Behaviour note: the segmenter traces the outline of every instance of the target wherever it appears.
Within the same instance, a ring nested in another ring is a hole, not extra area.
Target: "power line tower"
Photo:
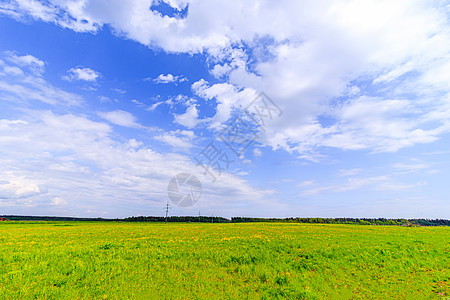
[[[167,220],[170,207],[169,204],[168,200],[165,207],[165,224],[167,224]]]

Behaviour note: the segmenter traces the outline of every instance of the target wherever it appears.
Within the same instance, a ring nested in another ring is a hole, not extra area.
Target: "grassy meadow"
[[[211,224],[199,223],[168,223],[80,222],[0,222],[0,299],[275,299],[279,298],[298,299],[450,299],[450,227],[417,227],[266,223]]]

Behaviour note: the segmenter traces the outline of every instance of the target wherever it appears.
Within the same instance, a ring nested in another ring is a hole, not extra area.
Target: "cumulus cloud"
[[[232,115],[233,109],[244,109],[257,95],[255,89],[245,88],[243,89],[228,83],[222,83],[210,85],[209,83],[202,79],[192,84],[192,89],[195,94],[207,100],[211,100],[213,99],[217,102],[216,113],[212,119],[212,127],[214,128],[220,126],[220,124],[225,123]]]
[[[183,114],[177,115],[175,115],[174,122],[184,126],[188,128],[194,128],[200,121],[198,118],[198,111],[195,105],[192,105],[185,110],[187,111]]]
[[[170,52],[205,53],[212,75],[227,82],[218,84],[196,83],[192,88],[201,98],[217,100],[217,108],[212,124],[220,124],[230,116],[233,109],[239,109],[246,93],[250,95],[256,91],[265,91],[286,113],[268,127],[261,139],[261,143],[314,159],[320,156],[320,147],[375,151],[394,151],[420,143],[431,143],[449,131],[449,89],[450,41],[447,8],[443,2],[415,0],[385,1],[300,1],[236,1],[232,2],[210,1],[163,1],[177,11],[188,9],[186,17],[180,18],[163,15],[149,9],[149,2],[144,0],[98,2],[94,1],[60,1],[53,0],[43,3],[32,1],[12,1],[1,5],[1,12],[19,19],[29,17],[80,31],[95,32],[107,23],[119,34],[148,46]],[[176,76],[161,74],[161,82],[174,82]],[[194,117],[196,112],[192,107],[189,112]],[[381,129],[386,123],[388,130]]]
[[[39,183],[31,179],[27,179],[22,177],[16,177],[12,172],[8,172],[5,177],[10,180],[4,180],[0,181],[0,199],[21,199],[41,194],[47,192],[39,187]]]
[[[187,78],[183,76],[175,76],[169,73],[168,75],[161,74],[157,77],[153,79],[154,82],[162,84],[173,83],[183,82],[187,81]],[[147,80],[151,80],[148,78],[144,79]]]
[[[43,211],[57,214],[72,215],[122,217],[139,214],[158,215],[167,199],[167,185],[172,176],[182,172],[192,173],[199,177],[203,186],[203,197],[192,210],[186,209],[182,213],[194,213],[200,209],[205,212],[213,206],[216,213],[226,216],[233,216],[239,211],[247,213],[277,205],[276,200],[268,201],[274,191],[253,188],[247,181],[223,171],[221,180],[213,184],[203,174],[202,169],[194,164],[189,157],[172,153],[160,153],[147,146],[141,141],[135,139],[119,141],[114,139],[115,133],[110,126],[102,122],[97,122],[85,117],[72,114],[59,115],[49,111],[29,111],[26,120],[19,120],[0,119],[0,138],[2,146],[0,160],[0,199],[4,213],[11,213],[14,206],[14,213],[23,212],[30,206],[36,215]],[[194,134],[190,131],[175,131],[167,134],[191,139]],[[243,202],[247,206],[242,210]]]
[[[229,173],[222,172],[223,180],[213,185],[198,166],[189,157],[178,154],[157,152],[141,140],[121,138],[107,122],[95,121],[99,116],[112,124],[135,128],[142,128],[131,113],[122,110],[106,111],[90,117],[68,111],[73,104],[81,105],[84,101],[81,97],[53,87],[42,76],[41,72],[33,72],[32,67],[38,60],[3,53],[0,60],[0,93],[2,101],[13,102],[18,109],[23,108],[17,117],[0,119],[0,201],[3,214],[41,214],[119,217],[141,214],[156,215],[167,200],[167,184],[173,175],[183,172],[195,173],[202,181],[203,189],[202,200],[194,207],[181,213],[194,213],[199,209],[207,211],[214,207],[214,213],[229,216],[235,215],[237,210],[249,213],[275,205],[276,200],[268,201],[274,191],[253,188],[247,181]],[[176,130],[160,134],[155,138],[178,149],[182,147],[190,148],[194,133],[187,130]],[[192,105],[193,101],[184,97],[176,97],[172,100]],[[66,114],[52,112],[64,104]],[[42,105],[32,106],[35,100],[45,103],[47,109],[42,109]],[[242,211],[242,203],[249,206]],[[223,197],[232,194],[233,198]]]
[[[67,71],[68,75],[63,76],[63,79],[70,81],[74,80],[78,80],[91,82],[95,82],[101,75],[100,73],[89,68],[79,67],[75,67],[73,68],[72,68]]]

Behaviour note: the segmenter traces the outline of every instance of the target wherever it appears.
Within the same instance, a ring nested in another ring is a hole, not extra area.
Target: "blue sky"
[[[174,215],[201,215],[275,217],[335,217],[450,218],[449,184],[450,172],[450,5],[448,1],[271,1],[217,1],[151,0],[109,1],[78,0],[21,1],[0,1],[0,195],[0,214],[55,215],[101,217],[125,217],[135,215],[163,215],[169,180],[178,173],[191,173],[202,182],[202,196],[194,206],[180,207],[172,203],[170,213]],[[220,138],[234,120],[252,125],[246,134],[256,139],[237,156]],[[265,119],[264,126],[252,123],[245,108],[259,102],[263,91],[282,112]],[[214,180],[198,163],[211,141],[221,152],[222,161],[203,165],[214,174]]]

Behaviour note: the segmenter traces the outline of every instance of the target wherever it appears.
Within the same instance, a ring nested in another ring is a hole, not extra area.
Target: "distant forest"
[[[397,219],[375,218],[259,218],[237,217],[233,217],[229,219],[221,217],[201,216],[171,216],[167,218],[167,222],[191,222],[214,223],[236,223],[259,222],[301,223],[328,224],[344,224],[367,225],[385,225],[408,226],[450,226],[450,220],[442,219]],[[15,221],[90,221],[109,222],[113,221],[120,222],[166,222],[165,217],[149,216],[130,217],[122,219],[88,218],[65,217],[43,216],[26,216],[4,215],[0,219]]]

